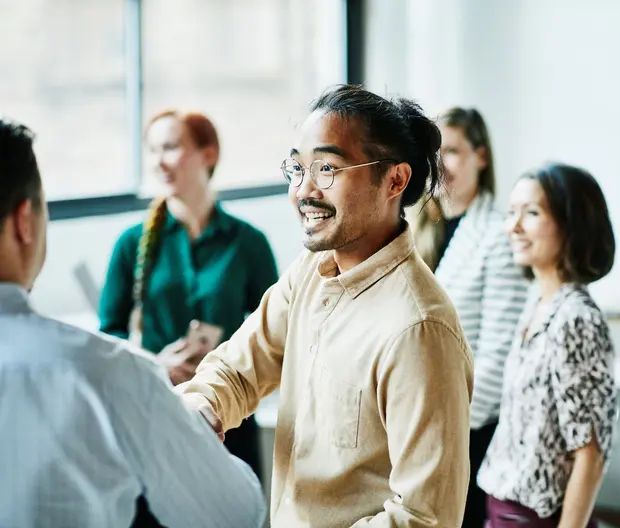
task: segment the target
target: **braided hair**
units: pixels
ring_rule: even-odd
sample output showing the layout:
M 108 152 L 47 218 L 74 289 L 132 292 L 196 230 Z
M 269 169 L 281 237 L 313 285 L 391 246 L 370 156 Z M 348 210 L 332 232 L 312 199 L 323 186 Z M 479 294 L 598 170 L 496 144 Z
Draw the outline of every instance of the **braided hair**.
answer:
M 131 340 L 140 345 L 142 344 L 143 316 L 143 304 L 145 296 L 147 282 L 155 260 L 154 256 L 161 240 L 161 236 L 167 213 L 166 198 L 158 198 L 153 201 L 149 207 L 147 218 L 143 225 L 142 233 L 138 243 L 136 264 L 134 270 L 134 280 L 132 293 L 133 309 L 130 318 L 130 330 Z
M 160 245 L 167 214 L 166 197 L 161 197 L 154 200 L 149 207 L 147 218 L 144 223 L 141 236 L 138 244 L 132 294 L 133 306 L 129 321 L 130 339 L 142 347 L 143 315 L 148 281 L 155 263 L 157 251 Z M 153 123 L 160 119 L 170 117 L 178 119 L 185 127 L 187 132 L 196 146 L 202 148 L 214 145 L 219 152 L 219 141 L 216 130 L 212 122 L 204 115 L 196 112 L 184 113 L 177 110 L 165 110 L 155 115 L 149 122 L 146 128 L 147 133 Z M 208 169 L 208 178 L 212 177 L 215 165 Z

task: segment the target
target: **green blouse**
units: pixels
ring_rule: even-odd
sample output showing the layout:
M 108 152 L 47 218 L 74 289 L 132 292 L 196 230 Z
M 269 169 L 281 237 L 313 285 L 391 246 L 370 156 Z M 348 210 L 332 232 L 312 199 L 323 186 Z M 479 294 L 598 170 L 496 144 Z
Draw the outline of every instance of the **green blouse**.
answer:
M 264 234 L 247 223 L 227 214 L 217 203 L 213 216 L 207 227 L 198 239 L 191 241 L 183 225 L 168 212 L 159 245 L 155 253 L 155 261 L 147 282 L 143 307 L 143 347 L 157 354 L 168 344 L 186 335 L 190 321 L 196 319 L 223 327 L 222 340 L 228 340 L 242 323 L 247 314 L 256 309 L 264 292 L 277 281 L 278 275 L 274 255 Z M 101 331 L 122 338 L 128 338 L 130 314 L 133 308 L 132 291 L 138 244 L 142 233 L 143 223 L 128 229 L 121 235 L 114 248 L 101 297 L 99 312 Z

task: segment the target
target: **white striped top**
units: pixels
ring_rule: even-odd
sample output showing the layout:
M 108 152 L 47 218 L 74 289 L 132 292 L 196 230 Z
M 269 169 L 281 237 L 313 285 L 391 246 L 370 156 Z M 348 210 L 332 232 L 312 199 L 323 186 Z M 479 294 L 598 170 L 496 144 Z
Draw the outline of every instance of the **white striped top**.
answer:
M 527 299 L 528 284 L 521 269 L 514 264 L 507 236 L 504 231 L 503 216 L 493 208 L 493 201 L 491 195 L 483 194 L 476 198 L 459 224 L 436 271 L 436 276 L 453 301 L 474 356 L 474 389 L 471 406 L 471 429 L 478 429 L 497 420 L 500 406 L 504 366 L 519 319 Z
M 130 527 L 136 513 L 136 498 L 144 495 L 155 518 L 169 528 L 206 527 L 259 527 L 264 516 L 265 506 L 258 481 L 248 466 L 230 455 L 204 419 L 186 408 L 159 367 L 146 355 L 130 352 L 123 341 L 87 332 L 40 316 L 30 309 L 26 291 L 14 284 L 0 283 L 0 527 L 5 528 L 87 528 Z

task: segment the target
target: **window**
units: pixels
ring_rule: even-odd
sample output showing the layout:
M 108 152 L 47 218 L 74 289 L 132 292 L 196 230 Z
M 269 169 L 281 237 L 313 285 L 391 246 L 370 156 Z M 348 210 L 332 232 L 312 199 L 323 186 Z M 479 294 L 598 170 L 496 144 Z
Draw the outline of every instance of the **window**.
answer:
M 220 189 L 265 185 L 282 182 L 278 167 L 291 142 L 294 127 L 305 115 L 309 101 L 328 85 L 345 81 L 345 0 L 111 0 L 0 0 L 0 113 L 29 125 L 37 134 L 36 149 L 50 200 L 121 194 L 150 194 L 153 189 L 149 176 L 141 167 L 143 124 L 157 111 L 171 107 L 201 111 L 213 120 L 221 137 L 221 158 L 213 184 Z
M 159 110 L 172 106 L 195 109 L 204 113 L 212 119 L 221 137 L 221 158 L 214 179 L 214 186 L 223 188 L 282 182 L 279 167 L 290 146 L 292 129 L 306 113 L 308 102 L 327 84 L 344 81 L 344 59 L 338 58 L 343 51 L 344 33 L 341 29 L 343 16 L 336 8 L 326 13 L 321 4 L 338 7 L 339 3 L 310 0 L 153 0 L 144 3 L 143 20 L 144 116 L 146 120 Z M 330 46 L 321 47 L 319 27 L 323 23 L 330 27 Z M 320 70 L 323 64 L 336 62 L 331 80 Z
M 37 133 L 36 150 L 49 199 L 68 198 L 126 192 L 136 187 L 128 172 L 125 85 L 125 67 L 123 43 L 124 0 L 0 0 L 0 115 L 22 122 Z

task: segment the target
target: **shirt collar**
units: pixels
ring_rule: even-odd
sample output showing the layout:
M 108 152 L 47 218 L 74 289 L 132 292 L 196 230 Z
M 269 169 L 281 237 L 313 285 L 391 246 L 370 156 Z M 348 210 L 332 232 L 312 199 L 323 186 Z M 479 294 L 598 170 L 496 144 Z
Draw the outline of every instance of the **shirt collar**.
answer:
M 29 295 L 26 289 L 16 283 L 0 282 L 0 313 L 8 313 L 12 314 L 17 313 L 23 313 L 31 311 L 29 300 Z
M 212 216 L 206 228 L 200 236 L 199 239 L 212 236 L 218 233 L 227 234 L 233 229 L 234 225 L 233 219 L 229 214 L 224 211 L 219 202 L 215 202 Z M 166 213 L 166 219 L 164 223 L 164 232 L 170 232 L 182 227 L 182 223 L 167 210 Z
M 320 262 L 318 266 L 318 271 L 322 278 L 337 280 L 352 298 L 356 297 L 381 279 L 410 256 L 414 248 L 413 235 L 407 224 L 405 230 L 394 240 L 367 259 L 350 270 L 338 275 L 338 268 L 333 256 L 333 252 L 329 252 Z

